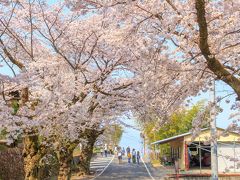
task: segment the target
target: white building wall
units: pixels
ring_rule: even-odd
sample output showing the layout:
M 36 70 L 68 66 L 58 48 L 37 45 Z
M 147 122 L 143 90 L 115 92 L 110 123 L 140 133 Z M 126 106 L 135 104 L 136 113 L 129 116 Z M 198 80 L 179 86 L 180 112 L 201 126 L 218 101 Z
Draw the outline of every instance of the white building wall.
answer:
M 236 158 L 238 158 L 240 161 L 240 144 L 235 144 L 235 145 L 232 143 L 220 143 L 219 141 L 218 146 L 218 171 L 221 172 L 240 172 L 240 168 L 237 167 L 237 164 L 239 163 L 232 161 Z

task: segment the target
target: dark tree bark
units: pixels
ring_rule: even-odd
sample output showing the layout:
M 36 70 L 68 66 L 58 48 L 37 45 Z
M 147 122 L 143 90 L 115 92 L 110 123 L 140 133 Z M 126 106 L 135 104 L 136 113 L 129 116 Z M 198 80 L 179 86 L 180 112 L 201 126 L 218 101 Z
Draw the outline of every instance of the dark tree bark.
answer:
M 93 141 L 88 143 L 88 144 L 82 146 L 82 148 L 81 153 L 79 159 L 80 157 L 80 164 L 79 166 L 80 174 L 87 175 L 91 174 L 90 173 L 90 161 L 92 157 L 93 153 L 93 144 L 96 142 L 92 139 Z
M 31 136 L 27 136 L 23 138 L 23 143 L 24 147 L 23 152 L 24 166 L 25 176 L 25 180 L 37 180 L 38 174 L 38 164 L 41 157 L 38 150 L 39 146 L 38 141 L 38 136 L 33 135 Z
M 237 95 L 238 96 L 238 100 L 240 100 L 240 80 L 227 70 L 227 69 L 211 52 L 210 47 L 208 43 L 208 26 L 206 18 L 205 4 L 205 0 L 195 0 L 195 7 L 197 11 L 197 20 L 199 27 L 199 47 L 201 51 L 202 54 L 207 61 L 207 65 L 210 70 L 217 76 L 217 78 L 223 81 L 230 86 L 231 86 Z
M 96 141 L 99 135 L 103 133 L 103 131 L 99 131 L 92 129 L 87 129 L 85 133 L 85 138 L 87 141 L 87 143 L 86 144 L 82 146 L 82 149 L 80 155 L 80 162 L 79 169 L 81 174 L 85 175 L 89 175 L 90 173 L 90 163 L 93 153 L 93 148 Z
M 59 169 L 58 180 L 70 180 L 71 174 L 71 167 L 73 159 L 73 152 L 76 147 L 77 147 L 78 143 L 78 142 L 69 142 L 65 144 L 64 143 L 59 152 L 59 164 L 60 168 Z

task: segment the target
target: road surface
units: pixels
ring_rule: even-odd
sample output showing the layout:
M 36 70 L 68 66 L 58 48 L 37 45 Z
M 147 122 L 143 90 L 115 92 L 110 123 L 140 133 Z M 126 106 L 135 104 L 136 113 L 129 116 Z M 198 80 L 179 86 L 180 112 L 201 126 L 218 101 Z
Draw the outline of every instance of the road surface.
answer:
M 90 163 L 90 170 L 94 172 L 96 172 L 96 174 L 100 174 L 104 169 L 109 164 L 113 158 L 113 156 L 110 156 L 106 157 L 101 157 L 93 158 L 91 162 Z
M 102 173 L 97 174 L 97 177 L 93 178 L 96 180 L 152 180 L 146 168 L 143 163 L 142 161 L 140 164 L 141 165 L 133 164 L 128 164 L 127 162 L 126 155 L 123 160 L 122 164 L 119 164 L 117 158 L 114 158 L 112 162 L 110 163 L 108 167 L 106 167 Z

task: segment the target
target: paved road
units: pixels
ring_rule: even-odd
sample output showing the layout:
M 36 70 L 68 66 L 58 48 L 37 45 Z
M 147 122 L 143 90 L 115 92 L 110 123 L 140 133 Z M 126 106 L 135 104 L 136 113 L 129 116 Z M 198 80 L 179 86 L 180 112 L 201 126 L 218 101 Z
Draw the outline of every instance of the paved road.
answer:
M 95 180 L 136 180 L 152 180 L 152 179 L 149 175 L 142 161 L 140 165 L 134 164 L 128 164 L 126 158 L 126 156 L 123 160 L 122 164 L 118 164 L 118 161 L 116 157 L 112 162 L 105 170 L 101 175 L 95 178 Z
M 71 179 L 72 180 L 89 180 L 94 179 L 94 177 L 98 175 L 102 172 L 103 172 L 104 168 L 110 163 L 113 158 L 113 156 L 105 157 L 97 156 L 93 158 L 92 157 L 90 164 L 90 170 L 92 175 L 90 175 L 86 177 L 82 177 L 77 175 L 77 174 L 72 176 Z
M 92 159 L 92 161 L 90 163 L 90 170 L 95 172 L 99 173 L 104 170 L 105 167 L 109 164 L 113 157 L 111 156 L 107 157 L 99 157 Z

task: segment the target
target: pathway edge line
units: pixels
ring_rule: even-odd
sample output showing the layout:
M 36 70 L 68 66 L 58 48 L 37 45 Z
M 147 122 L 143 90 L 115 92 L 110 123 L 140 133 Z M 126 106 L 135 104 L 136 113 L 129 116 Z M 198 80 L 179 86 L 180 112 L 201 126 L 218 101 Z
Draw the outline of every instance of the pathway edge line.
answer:
M 143 159 L 142 157 L 141 159 L 148 173 L 152 180 L 155 180 L 153 176 L 151 174 L 148 168 Z
M 101 172 L 102 173 L 100 173 L 91 180 L 93 180 L 97 178 L 98 177 L 103 174 L 103 173 L 109 166 L 112 162 L 114 158 L 114 155 L 111 160 L 107 165 Z

